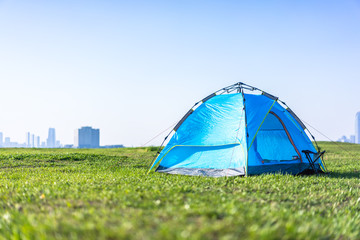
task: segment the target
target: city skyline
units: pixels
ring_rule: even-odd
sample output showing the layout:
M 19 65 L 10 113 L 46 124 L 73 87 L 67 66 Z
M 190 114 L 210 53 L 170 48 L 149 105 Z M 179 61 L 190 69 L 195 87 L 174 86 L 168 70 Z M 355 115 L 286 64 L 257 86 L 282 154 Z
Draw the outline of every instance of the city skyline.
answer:
M 0 132 L 0 148 L 121 148 L 125 146 L 119 143 L 115 144 L 105 145 L 100 145 L 100 129 L 96 129 L 89 126 L 84 126 L 75 130 L 74 138 L 74 142 L 72 143 L 61 144 L 60 140 L 56 139 L 56 129 L 52 127 L 48 129 L 48 135 L 45 141 L 41 141 L 41 138 L 33 133 L 29 132 L 26 132 L 25 141 L 21 142 L 11 141 L 11 138 L 4 135 L 3 132 Z
M 340 142 L 344 142 L 351 143 L 360 144 L 360 111 L 356 113 L 355 118 L 355 123 L 354 134 L 351 134 L 349 138 L 345 135 L 344 135 L 336 141 Z
M 46 141 L 40 141 L 41 137 L 30 132 L 26 132 L 25 142 L 22 143 L 11 141 L 11 137 L 5 136 L 3 132 L 0 132 L 0 147 L 10 147 L 33 148 L 60 148 L 64 146 L 67 148 L 100 148 L 100 129 L 95 129 L 89 126 L 84 126 L 75 130 L 74 139 L 73 143 L 69 143 L 63 144 L 58 140 L 56 140 L 56 132 L 55 128 L 50 127 L 48 130 L 48 136 Z M 344 135 L 336 141 L 341 142 L 343 142 L 360 144 L 360 111 L 355 114 L 355 123 L 354 134 L 352 134 L 348 137 Z M 102 147 L 124 147 L 124 145 L 109 144 L 111 145 L 105 145 Z M 335 141 L 332 139 L 328 139 L 326 140 Z
M 35 134 L 30 132 L 26 132 L 25 136 L 25 140 L 24 142 L 20 141 L 11 141 L 11 137 L 5 136 L 3 132 L 0 132 L 0 147 L 4 147 L 27 148 L 55 148 L 62 147 L 60 141 L 56 140 L 55 133 L 55 128 L 49 128 L 48 131 L 48 137 L 46 141 L 41 141 L 41 140 L 40 136 L 36 135 Z

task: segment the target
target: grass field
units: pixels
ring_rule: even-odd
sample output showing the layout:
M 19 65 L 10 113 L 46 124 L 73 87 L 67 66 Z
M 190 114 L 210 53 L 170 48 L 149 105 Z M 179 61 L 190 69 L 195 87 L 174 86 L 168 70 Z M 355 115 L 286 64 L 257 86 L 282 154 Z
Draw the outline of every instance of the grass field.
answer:
M 6 239 L 194 239 L 360 239 L 360 145 L 341 144 L 341 148 L 331 143 L 320 143 L 321 147 L 327 151 L 326 158 L 329 174 L 325 175 L 297 176 L 275 174 L 247 177 L 215 178 L 180 176 L 155 173 L 145 175 L 146 169 L 155 152 L 153 148 L 103 149 L 92 150 L 44 149 L 0 149 L 0 237 Z

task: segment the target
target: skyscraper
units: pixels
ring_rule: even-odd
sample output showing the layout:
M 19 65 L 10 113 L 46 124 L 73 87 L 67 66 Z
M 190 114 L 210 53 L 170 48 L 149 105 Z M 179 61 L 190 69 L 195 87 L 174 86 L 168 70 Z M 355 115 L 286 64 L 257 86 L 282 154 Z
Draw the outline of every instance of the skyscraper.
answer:
M 35 135 L 33 134 L 31 134 L 31 140 L 30 138 L 31 142 L 30 146 L 31 145 L 30 147 L 34 148 L 35 146 Z
M 39 148 L 40 148 L 40 136 L 37 136 L 36 139 L 36 147 Z
M 359 111 L 356 115 L 355 122 L 355 143 L 360 144 L 360 113 Z
M 0 132 L 0 147 L 3 147 L 3 134 L 4 133 Z
M 55 128 L 49 128 L 47 142 L 47 147 L 49 148 L 53 148 L 55 147 L 56 139 L 55 132 Z
M 30 132 L 27 132 L 26 135 L 26 147 L 30 147 L 31 143 L 30 145 Z
M 91 127 L 83 127 L 75 131 L 75 142 L 74 146 L 78 147 L 79 148 L 99 148 L 99 129 L 94 129 Z

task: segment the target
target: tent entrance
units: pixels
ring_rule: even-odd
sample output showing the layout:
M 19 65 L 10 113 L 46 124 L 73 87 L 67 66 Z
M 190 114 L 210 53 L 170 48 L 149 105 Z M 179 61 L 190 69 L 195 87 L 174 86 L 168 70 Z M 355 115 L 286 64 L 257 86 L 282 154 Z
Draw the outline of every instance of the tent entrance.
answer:
M 256 137 L 255 150 L 259 154 L 261 158 L 263 163 L 274 163 L 295 162 L 302 162 L 301 155 L 294 143 L 285 125 L 279 116 L 275 112 L 270 111 L 264 122 L 261 127 Z

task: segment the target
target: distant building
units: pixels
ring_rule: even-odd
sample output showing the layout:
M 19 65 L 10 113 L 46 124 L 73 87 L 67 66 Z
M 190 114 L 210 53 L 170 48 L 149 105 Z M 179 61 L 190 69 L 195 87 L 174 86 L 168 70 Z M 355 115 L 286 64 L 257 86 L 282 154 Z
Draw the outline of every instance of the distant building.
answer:
M 0 147 L 3 147 L 3 134 L 4 133 L 0 132 Z
M 341 138 L 337 140 L 338 142 L 351 143 L 355 143 L 355 136 L 353 135 L 351 135 L 350 138 L 345 137 L 347 136 L 342 136 Z
M 30 132 L 27 132 L 26 135 L 26 145 L 27 147 L 31 147 L 31 144 L 30 141 L 31 143 L 30 138 Z
M 50 148 L 54 148 L 56 145 L 56 141 L 55 128 L 49 128 L 47 142 L 47 147 Z
M 36 139 L 36 147 L 39 148 L 41 147 L 40 142 L 40 136 L 37 136 Z
M 118 144 L 120 145 L 108 145 L 102 146 L 99 148 L 124 148 L 124 145 Z
M 99 129 L 94 129 L 91 127 L 83 127 L 75 131 L 75 141 L 74 146 L 80 148 L 99 148 L 100 146 L 100 138 Z
M 5 137 L 4 145 L 5 147 L 9 147 L 10 145 L 10 137 Z
M 355 143 L 360 144 L 360 113 L 359 111 L 356 115 L 355 122 Z
M 339 140 L 338 138 L 338 142 L 348 142 L 348 140 L 346 136 L 342 136 Z
M 33 134 L 31 134 L 31 146 L 30 147 L 34 148 L 35 146 L 35 135 Z

